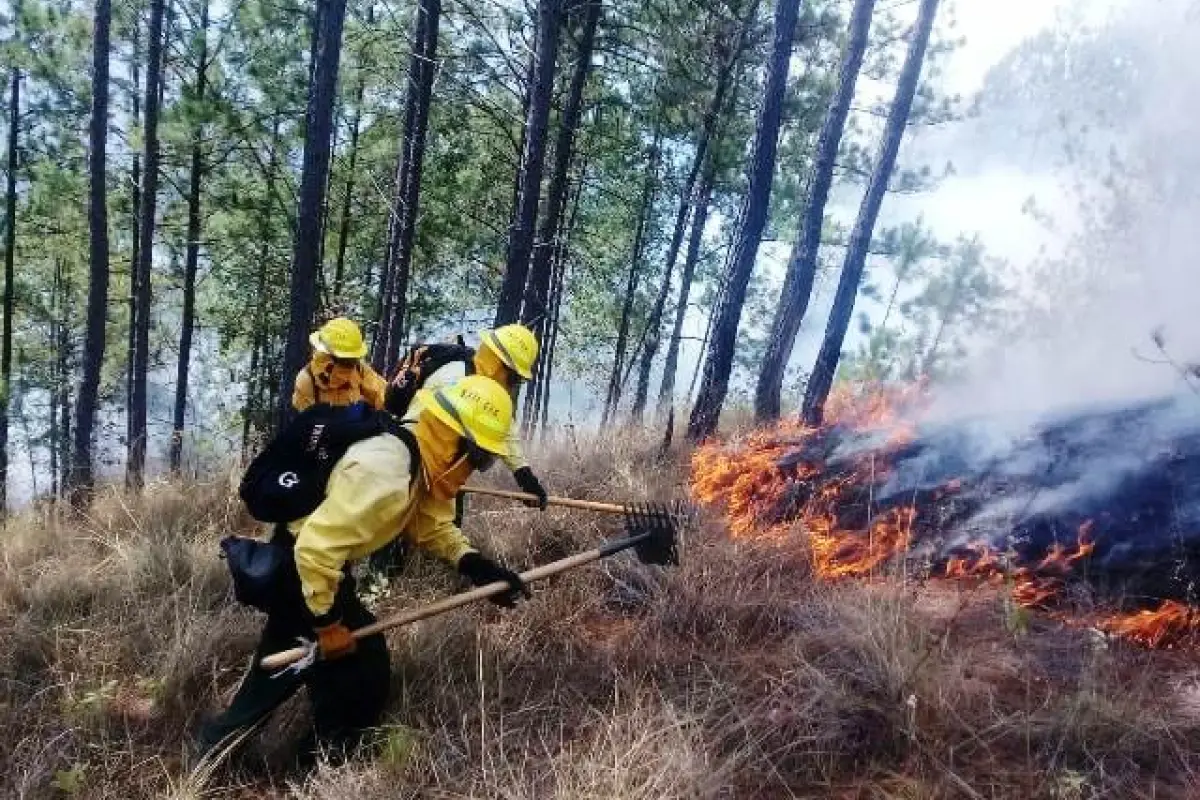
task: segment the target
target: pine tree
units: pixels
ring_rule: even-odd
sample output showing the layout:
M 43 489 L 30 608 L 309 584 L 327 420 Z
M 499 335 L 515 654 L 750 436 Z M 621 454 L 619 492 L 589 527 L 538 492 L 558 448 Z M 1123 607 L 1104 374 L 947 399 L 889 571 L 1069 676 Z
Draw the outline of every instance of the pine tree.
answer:
M 77 505 L 86 499 L 94 484 L 92 437 L 97 410 L 99 382 L 104 359 L 109 263 L 106 182 L 106 156 L 108 125 L 109 64 L 111 14 L 111 0 L 96 0 L 94 18 L 91 119 L 89 131 L 89 268 L 86 334 L 83 359 L 83 373 L 76 405 L 76 418 L 70 486 L 73 500 Z
M 856 0 L 851 17 L 836 90 L 828 108 L 818 140 L 806 192 L 806 199 L 798 237 L 794 243 L 756 388 L 755 415 L 760 422 L 776 419 L 780 412 L 780 397 L 784 373 L 792 352 L 796 337 L 807 310 L 818 266 L 818 254 L 824 223 L 825 208 L 833 182 L 839 149 L 866 49 L 875 0 Z
M 139 489 L 143 486 L 147 445 L 147 390 L 150 352 L 149 339 L 152 295 L 151 286 L 159 172 L 159 152 L 158 131 L 163 59 L 163 20 L 165 12 L 165 0 L 151 0 L 147 42 L 147 63 L 144 124 L 143 131 L 143 178 L 140 201 L 139 256 L 136 272 L 137 287 L 136 322 L 132 394 L 129 400 L 129 414 L 131 418 L 131 437 L 129 442 L 126 481 L 131 488 Z
M 767 219 L 779 132 L 782 120 L 782 107 L 799 8 L 799 0 L 779 0 L 776 8 L 773 45 L 749 170 L 749 184 L 741 215 L 735 246 L 729 263 L 724 296 L 714 321 L 711 346 L 705 364 L 703 381 L 689 421 L 688 436 L 693 440 L 703 439 L 715 431 L 727 391 L 739 324 L 749 281 Z
M 546 149 L 563 0 L 538 0 L 537 42 L 531 69 L 532 78 L 528 90 L 524 147 L 518 177 L 517 202 L 510 227 L 505 263 L 505 272 L 495 315 L 495 326 L 518 322 L 533 249 L 536 218 L 540 201 L 544 159 Z
M 834 302 L 821 347 L 808 382 L 802 406 L 802 418 L 807 424 L 818 425 L 822 421 L 825 403 L 831 388 L 858 293 L 867 254 L 883 199 L 891 179 L 901 142 L 908 123 L 938 5 L 939 0 L 922 0 L 898 83 L 895 95 L 884 129 L 879 155 L 861 204 L 847 250 Z
M 339 67 L 342 34 L 346 7 L 346 0 L 323 0 L 315 32 L 314 56 L 307 104 L 304 149 L 290 287 L 290 314 L 282 375 L 289 378 L 297 373 L 306 361 L 308 335 L 314 316 L 322 232 L 322 220 L 329 167 L 335 92 Z M 289 414 L 291 391 L 279 391 L 277 401 L 277 416 L 282 420 Z

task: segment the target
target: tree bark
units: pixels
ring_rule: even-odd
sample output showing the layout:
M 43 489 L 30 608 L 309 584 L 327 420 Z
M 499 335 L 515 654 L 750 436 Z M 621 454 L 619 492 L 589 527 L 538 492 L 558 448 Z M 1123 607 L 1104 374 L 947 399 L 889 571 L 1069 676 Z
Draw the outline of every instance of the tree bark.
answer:
M 432 89 L 437 67 L 436 59 L 442 0 L 422 0 L 418 7 L 414 26 L 414 50 L 409 63 L 404 122 L 397 169 L 393 207 L 393 223 L 390 227 L 384 274 L 386 275 L 384 310 L 378 330 L 382 340 L 375 353 L 376 367 L 381 370 L 389 369 L 397 361 L 406 325 L 407 299 L 415 237 Z
M 863 198 L 847 249 L 842 272 L 822 344 L 807 385 L 801 412 L 803 421 L 811 426 L 822 423 L 824 408 L 840 359 L 845 336 L 851 320 L 867 254 L 880 208 L 890 180 L 910 114 L 939 0 L 921 0 L 918 16 L 898 82 L 894 100 L 886 122 L 879 156 Z
M 826 205 L 831 188 L 840 145 L 867 44 L 875 0 L 856 0 L 849 24 L 847 42 L 841 65 L 838 86 L 830 104 L 818 139 L 807 191 L 806 203 L 798 237 L 793 247 L 756 389 L 755 414 L 759 423 L 777 419 L 780 413 L 782 384 L 787 364 L 792 354 L 796 338 L 810 301 L 818 263 L 818 255 Z
M 289 376 L 296 374 L 307 360 L 308 334 L 313 319 L 325 190 L 329 166 L 334 103 L 346 6 L 346 0 L 323 0 L 319 16 L 314 63 L 307 102 L 305 139 L 290 286 L 290 310 L 287 340 L 282 375 Z M 290 392 L 279 391 L 277 401 L 277 417 L 281 422 L 290 415 Z
M 89 278 L 86 327 L 82 375 L 76 409 L 77 419 L 75 427 L 70 486 L 72 502 L 78 506 L 87 500 L 94 484 L 92 436 L 97 407 L 98 392 L 105 347 L 105 331 L 109 275 L 106 184 L 106 152 L 108 121 L 108 100 L 111 0 L 96 0 L 94 17 L 93 63 L 91 117 L 89 133 Z
M 661 153 L 661 120 L 656 124 L 642 190 L 641 205 L 634 236 L 629 270 L 614 351 L 614 359 L 601 423 L 606 424 L 615 414 L 620 401 L 623 383 L 622 378 L 633 306 L 641 274 L 642 259 L 645 247 L 645 229 L 653 212 L 659 161 Z
M 559 254 L 556 259 L 556 272 L 551 294 L 551 324 L 548 344 L 545 349 L 543 374 L 541 378 L 543 386 L 540 427 L 540 435 L 544 442 L 549 416 L 550 396 L 557 345 L 561 331 L 560 322 L 563 303 L 566 293 L 567 270 L 569 265 L 571 236 L 575 228 L 587 172 L 586 167 L 580 174 L 576 187 L 569 220 L 565 227 Z
M 9 403 L 12 372 L 12 343 L 15 288 L 15 264 L 17 180 L 19 161 L 20 94 L 21 70 L 15 66 L 11 69 L 9 100 L 9 125 L 7 147 L 5 203 L 5 246 L 3 312 L 3 340 L 0 346 L 0 517 L 7 513 Z M 14 38 L 19 37 L 21 5 L 19 1 L 14 4 Z
M 719 65 L 714 93 L 705 109 L 688 173 L 683 188 L 664 267 L 662 281 L 650 312 L 644 334 L 638 378 L 631 413 L 632 421 L 641 424 L 648 397 L 650 377 L 654 358 L 657 354 L 661 338 L 661 324 L 667 299 L 670 294 L 674 270 L 695 199 L 696 183 L 707 157 L 708 151 L 739 59 L 757 15 L 758 1 L 754 0 L 739 30 L 738 39 Z
M 67 380 L 63 356 L 60 351 L 51 368 L 52 384 L 51 398 L 48 407 L 49 462 L 51 481 L 50 495 L 57 498 L 59 492 L 59 469 L 60 437 L 59 412 L 60 406 L 58 401 L 60 388 Z M 61 259 L 56 258 L 50 296 L 50 340 L 57 345 L 62 343 L 61 328 L 65 327 L 62 282 L 63 267 Z
M 360 77 L 355 93 L 354 101 L 355 105 L 349 144 L 349 160 L 340 220 L 333 286 L 333 296 L 340 300 L 344 282 L 345 259 L 350 231 L 353 206 L 359 139 L 360 135 L 362 106 L 365 93 L 365 77 Z M 374 24 L 374 6 L 367 6 L 367 26 Z
M 779 0 L 776 7 L 773 44 L 751 160 L 748 192 L 734 249 L 729 265 L 726 292 L 716 320 L 699 395 L 689 420 L 688 435 L 694 442 L 714 433 L 727 391 L 737 335 L 748 284 L 767 219 L 789 64 L 798 18 L 800 0 Z
M 173 474 L 179 475 L 182 464 L 183 436 L 186 415 L 191 349 L 194 329 L 196 282 L 202 221 L 201 214 L 201 187 L 205 172 L 202 147 L 203 127 L 198 122 L 193 130 L 187 210 L 187 237 L 179 356 L 177 365 L 176 388 L 173 415 L 173 428 L 170 453 L 170 468 Z M 193 97 L 199 107 L 204 103 L 207 84 L 207 30 L 209 19 L 209 3 L 205 0 L 201 4 L 200 22 L 199 59 Z
M 551 274 L 547 300 L 544 329 L 541 339 L 540 355 L 535 365 L 534 377 L 526 389 L 524 412 L 524 425 L 528 435 L 540 424 L 544 428 L 547 418 L 555 341 L 557 337 L 571 233 L 576 222 L 583 185 L 586 179 L 587 168 L 584 164 L 575 181 L 568 181 L 567 193 L 572 195 L 570 213 L 560 215 L 560 225 L 554 237 L 554 250 L 549 269 Z
M 271 406 L 263 400 L 263 388 L 266 382 L 262 375 L 261 363 L 265 360 L 270 338 L 267 323 L 268 267 L 270 263 L 270 244 L 272 237 L 274 184 L 278 163 L 279 139 L 279 116 L 275 115 L 272 120 L 272 129 L 265 178 L 265 189 L 257 219 L 259 226 L 259 253 L 257 261 L 256 296 L 264 299 L 256 305 L 252 325 L 252 347 L 243 413 L 242 454 L 244 460 L 249 456 L 252 430 L 262 432 L 271 416 Z
M 129 222 L 131 230 L 131 247 L 127 296 L 128 326 L 126 340 L 126 372 L 125 377 L 126 419 L 126 447 L 133 438 L 133 421 L 127 404 L 132 400 L 135 369 L 135 345 L 137 325 L 139 244 L 141 189 L 141 154 L 135 151 L 132 158 L 130 188 L 131 210 Z M 130 60 L 131 84 L 130 95 L 132 104 L 130 124 L 133 128 L 141 123 L 141 102 L 140 63 L 141 59 L 140 14 L 135 14 L 132 23 L 132 52 Z
M 707 222 L 715 180 L 715 165 L 711 153 L 698 194 L 693 222 L 682 272 L 680 290 L 671 337 L 665 359 L 662 379 L 657 402 L 657 413 L 660 417 L 674 408 L 674 392 L 683 327 L 687 312 L 690 292 Z
M 562 0 L 539 0 L 533 82 L 529 86 L 528 109 L 525 126 L 526 135 L 520 168 L 518 172 L 519 198 L 510 227 L 506 256 L 506 266 L 495 317 L 496 326 L 516 322 L 520 317 L 521 305 L 530 265 L 534 231 L 540 198 L 554 75 L 558 47 Z
M 147 75 L 144 102 L 145 111 L 143 159 L 144 163 L 139 232 L 139 258 L 137 268 L 137 321 L 135 337 L 133 393 L 130 400 L 131 438 L 128 444 L 127 485 L 134 490 L 140 489 L 144 482 L 147 441 L 147 388 L 149 365 L 149 335 L 152 297 L 151 286 L 159 158 L 158 128 L 162 69 L 164 0 L 151 0 L 147 45 Z
M 548 189 L 546 205 L 533 252 L 521 317 L 522 321 L 532 329 L 540 342 L 544 339 L 549 312 L 548 295 L 552 277 L 552 257 L 556 249 L 555 238 L 559 230 L 568 191 L 570 165 L 574 154 L 574 143 L 582 112 L 584 88 L 591 71 L 594 40 L 602 9 L 602 0 L 585 0 L 580 4 L 583 8 L 583 19 L 576 64 L 573 72 L 556 139 L 554 155 L 555 159 Z
M 57 336 L 57 369 L 55 397 L 50 402 L 59 410 L 56 416 L 58 431 L 51 439 L 51 452 L 57 454 L 56 462 L 61 473 L 55 473 L 55 496 L 67 482 L 67 467 L 70 459 L 71 423 L 70 391 L 71 381 L 70 367 L 73 350 L 69 321 L 71 313 L 71 291 L 62 260 L 56 260 L 58 299 L 56 310 L 57 318 L 56 330 Z

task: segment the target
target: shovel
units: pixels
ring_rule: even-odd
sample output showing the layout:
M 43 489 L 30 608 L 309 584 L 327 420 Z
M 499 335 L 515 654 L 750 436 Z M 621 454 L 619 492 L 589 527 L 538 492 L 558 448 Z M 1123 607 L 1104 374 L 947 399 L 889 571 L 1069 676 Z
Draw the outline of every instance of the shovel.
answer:
M 554 505 L 571 508 L 623 515 L 630 513 L 630 506 L 593 501 L 581 500 L 563 497 L 549 496 L 546 501 L 548 505 Z M 460 489 L 460 493 L 467 493 L 521 501 L 538 501 L 538 496 L 531 494 L 515 491 L 473 486 L 466 486 Z
M 642 506 L 618 507 L 625 516 L 627 537 L 605 543 L 598 547 L 524 572 L 520 576 L 525 583 L 541 580 L 582 566 L 632 548 L 642 563 L 653 565 L 678 565 L 676 516 L 664 506 Z M 510 585 L 505 582 L 495 582 L 371 624 L 351 632 L 356 640 L 438 615 L 483 599 L 510 591 Z M 301 671 L 313 663 L 318 655 L 317 643 L 301 640 L 305 644 L 266 656 L 260 662 L 264 669 L 275 670 L 287 667 L 289 671 Z

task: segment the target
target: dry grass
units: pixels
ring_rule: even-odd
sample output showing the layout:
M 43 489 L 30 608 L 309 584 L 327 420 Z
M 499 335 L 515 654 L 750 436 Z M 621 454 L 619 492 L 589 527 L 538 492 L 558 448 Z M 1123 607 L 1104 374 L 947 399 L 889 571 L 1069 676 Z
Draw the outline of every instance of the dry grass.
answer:
M 427 621 L 391 635 L 395 675 L 394 703 L 372 749 L 345 765 L 301 774 L 288 765 L 306 722 L 302 702 L 291 704 L 233 760 L 196 772 L 184 757 L 189 731 L 233 688 L 256 637 L 259 617 L 232 604 L 215 542 L 230 529 L 248 529 L 222 480 L 208 486 L 155 485 L 136 503 L 116 493 L 101 498 L 87 520 L 34 516 L 10 522 L 0 549 L 0 726 L 0 797 L 283 797 L 330 800 L 407 797 L 598 798 L 850 797 L 857 798 L 1184 798 L 1200 794 L 1200 715 L 1182 700 L 1196 686 L 1195 665 L 1178 655 L 1139 652 L 1038 620 L 1020 636 L 1006 633 L 1003 606 L 995 595 L 906 586 L 898 581 L 830 586 L 813 583 L 803 547 L 728 541 L 713 518 L 688 533 L 682 567 L 666 572 L 639 567 L 628 554 L 550 582 L 518 613 L 501 613 L 485 605 Z M 601 499 L 661 499 L 680 495 L 680 467 L 617 437 L 598 442 L 558 441 L 535 458 L 554 493 Z M 472 501 L 467 533 L 512 562 L 527 565 L 557 558 L 618 531 L 612 519 L 556 509 L 540 513 L 477 498 Z M 389 610 L 421 602 L 454 588 L 453 579 L 439 566 L 417 559 L 382 601 Z

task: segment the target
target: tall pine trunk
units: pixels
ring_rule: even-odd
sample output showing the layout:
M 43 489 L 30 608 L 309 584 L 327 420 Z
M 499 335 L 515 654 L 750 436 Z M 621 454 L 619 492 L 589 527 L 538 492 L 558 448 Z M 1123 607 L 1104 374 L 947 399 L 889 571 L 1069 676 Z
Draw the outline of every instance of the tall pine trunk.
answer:
M 432 89 L 436 71 L 436 59 L 442 0 L 423 0 L 418 6 L 414 26 L 414 49 L 409 63 L 404 122 L 395 183 L 392 224 L 390 228 L 385 265 L 384 301 L 374 356 L 376 367 L 382 370 L 390 369 L 398 358 L 406 325 L 407 299 L 415 237 Z
M 48 443 L 51 484 L 50 495 L 57 498 L 59 492 L 59 457 L 60 447 L 59 388 L 67 379 L 61 367 L 63 360 L 61 352 L 51 368 L 51 383 L 53 387 L 48 405 Z M 63 269 L 61 259 L 56 258 L 54 268 L 50 299 L 50 340 L 57 345 L 62 341 L 60 329 L 66 325 L 63 309 L 62 273 Z
M 664 363 L 663 374 L 657 401 L 657 413 L 660 417 L 668 413 L 674 406 L 675 385 L 683 327 L 686 317 L 691 288 L 710 209 L 715 180 L 715 160 L 710 154 L 697 197 L 693 222 L 682 272 L 680 289 L 672 332 Z
M 756 419 L 761 422 L 777 419 L 780 413 L 782 384 L 787 364 L 791 356 L 799 329 L 809 305 L 818 264 L 818 255 L 826 205 L 832 184 L 839 149 L 867 44 L 875 0 L 856 0 L 849 24 L 848 38 L 840 69 L 839 82 L 830 104 L 818 139 L 807 191 L 806 203 L 798 237 L 793 247 L 756 388 L 755 405 Z
M 160 87 L 162 74 L 163 26 L 165 0 L 151 0 L 149 24 L 147 38 L 147 72 L 144 102 L 145 114 L 143 133 L 144 144 L 143 151 L 144 168 L 141 198 L 137 276 L 137 311 L 134 354 L 133 392 L 130 399 L 131 437 L 129 442 L 126 481 L 129 487 L 136 490 L 143 486 L 147 444 L 147 389 L 149 366 L 149 337 L 152 293 L 151 286 L 159 159 L 158 126 L 161 96 Z
M 881 149 L 861 204 L 846 252 L 842 272 L 822 344 L 806 388 L 801 415 L 806 424 L 817 425 L 822 422 L 824 408 L 840 359 L 845 336 L 851 320 L 868 250 L 880 209 L 892 175 L 899 150 L 908 122 L 939 0 L 922 0 L 883 135 Z
M 559 232 L 568 191 L 569 172 L 574 151 L 575 138 L 582 114 L 584 90 L 591 70 L 593 47 L 602 7 L 602 0 L 584 0 L 579 5 L 583 10 L 583 20 L 577 56 L 555 143 L 554 162 L 547 194 L 547 199 L 532 258 L 521 315 L 522 321 L 531 327 L 540 342 L 544 340 L 549 312 L 548 295 L 552 277 L 552 257 L 557 249 L 556 236 Z
M 141 189 L 141 154 L 135 150 L 132 157 L 130 188 L 130 218 L 131 248 L 129 268 L 127 306 L 128 326 L 126 340 L 126 372 L 125 376 L 126 418 L 126 444 L 133 439 L 132 415 L 128 413 L 128 404 L 132 398 L 135 369 L 135 343 L 136 339 L 138 294 L 137 272 L 139 260 L 139 236 Z M 141 57 L 140 14 L 135 14 L 132 23 L 132 52 L 130 60 L 131 85 L 130 92 L 132 109 L 130 123 L 131 127 L 139 126 L 141 117 L 141 102 L 140 63 Z
M 714 433 L 727 392 L 740 320 L 749 281 L 767 220 L 789 65 L 797 23 L 800 0 L 779 0 L 776 6 L 773 44 L 755 138 L 749 173 L 749 184 L 734 249 L 729 262 L 725 293 L 715 321 L 701 388 L 689 420 L 688 435 L 692 440 L 699 440 Z
M 553 347 L 556 336 L 564 286 L 566 262 L 568 257 L 570 236 L 577 218 L 582 187 L 586 179 L 587 165 L 583 166 L 574 182 L 574 190 L 569 185 L 566 192 L 573 195 L 570 212 L 566 214 L 560 214 L 560 223 L 554 238 L 553 256 L 549 265 L 550 283 L 547 292 L 546 309 L 540 341 L 540 355 L 535 365 L 533 379 L 527 386 L 524 407 L 524 422 L 526 434 L 531 434 L 534 427 L 540 424 L 545 427 L 552 369 Z
M 61 424 L 66 422 L 65 415 L 60 418 L 60 393 L 68 378 L 65 367 L 67 359 L 59 352 L 50 369 L 52 387 L 48 404 L 48 449 L 51 484 L 50 493 L 51 497 L 58 497 L 61 489 L 60 481 Z M 63 264 L 61 258 L 55 258 L 50 300 L 50 340 L 57 347 L 63 343 L 62 331 L 67 325 L 65 310 L 63 283 Z
M 89 131 L 89 268 L 87 314 L 82 375 L 77 403 L 70 483 L 72 502 L 80 506 L 88 497 L 94 484 L 92 437 L 97 408 L 99 384 L 104 357 L 107 298 L 109 279 L 106 179 L 106 150 L 108 126 L 108 101 L 111 0 L 95 0 L 94 23 L 91 117 Z
M 534 54 L 533 80 L 528 88 L 524 148 L 518 172 L 518 202 L 510 225 L 505 268 L 495 319 L 496 326 L 516 322 L 520 317 L 522 300 L 528 276 L 536 221 L 540 198 L 554 76 L 558 47 L 562 0 L 539 0 L 538 9 L 536 48 Z
M 641 423 L 648 398 L 653 361 L 657 354 L 661 339 L 661 325 L 667 299 L 670 295 L 675 266 L 695 201 L 697 182 L 708 153 L 741 53 L 753 25 L 757 18 L 758 0 L 753 0 L 739 30 L 737 40 L 720 61 L 714 92 L 705 109 L 688 173 L 682 190 L 665 262 L 662 281 L 649 314 L 643 337 L 643 345 L 631 415 L 635 423 Z M 727 43 L 719 43 L 723 47 L 728 47 Z
M 49 445 L 51 465 L 52 496 L 58 497 L 69 481 L 70 438 L 71 434 L 70 408 L 71 364 L 74 347 L 72 343 L 70 322 L 71 316 L 70 294 L 71 290 L 65 274 L 65 266 L 62 259 L 56 258 L 51 308 L 53 317 L 52 338 L 57 351 L 52 371 L 54 387 L 49 398 L 51 430 Z
M 0 344 L 0 516 L 7 513 L 9 407 L 12 372 L 12 344 L 15 289 L 15 265 L 17 178 L 19 158 L 20 94 L 21 70 L 14 66 L 10 71 L 9 122 L 6 165 L 4 261 L 3 340 Z M 14 4 L 14 25 L 19 32 L 21 5 L 19 1 Z
M 196 282 L 201 234 L 201 187 L 204 176 L 203 143 L 203 126 L 198 122 L 193 129 L 187 208 L 187 237 L 180 341 L 173 415 L 173 428 L 170 453 L 170 468 L 173 474 L 179 474 L 182 464 L 183 438 L 186 413 L 190 363 L 195 317 Z M 209 3 L 205 0 L 201 4 L 199 50 L 199 61 L 192 99 L 202 111 L 207 85 L 207 30 L 209 19 Z
M 362 118 L 361 112 L 365 93 L 366 77 L 362 74 L 356 87 L 354 101 L 354 114 L 351 125 L 349 148 L 349 158 L 338 237 L 333 286 L 333 296 L 340 301 L 345 278 L 345 260 L 350 232 L 356 181 L 356 170 Z M 368 27 L 374 26 L 374 5 L 368 5 L 366 21 Z M 360 60 L 365 60 L 365 52 L 360 54 Z
M 643 259 L 645 248 L 645 231 L 653 214 L 659 162 L 661 154 L 661 120 L 656 124 L 643 183 L 639 215 L 635 229 L 629 269 L 618 326 L 613 361 L 602 420 L 606 424 L 615 414 L 621 397 L 629 330 L 637 290 L 641 277 Z
M 268 328 L 268 270 L 270 263 L 276 175 L 278 165 L 280 116 L 275 112 L 272 122 L 263 192 L 257 217 L 259 246 L 257 262 L 256 296 L 264 299 L 255 308 L 252 324 L 251 353 L 243 413 L 242 450 L 243 459 L 247 459 L 252 443 L 252 432 L 264 432 L 273 414 L 273 408 L 263 400 L 265 381 L 262 364 L 267 361 L 270 338 Z
M 329 167 L 334 104 L 346 4 L 346 0 L 322 0 L 316 28 L 316 38 L 306 114 L 305 139 L 290 288 L 290 314 L 282 377 L 288 379 L 299 371 L 307 359 L 308 335 L 314 316 L 324 196 Z M 291 391 L 278 391 L 277 415 L 280 421 L 290 416 Z

